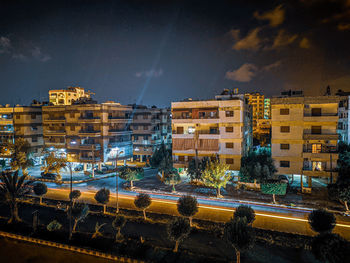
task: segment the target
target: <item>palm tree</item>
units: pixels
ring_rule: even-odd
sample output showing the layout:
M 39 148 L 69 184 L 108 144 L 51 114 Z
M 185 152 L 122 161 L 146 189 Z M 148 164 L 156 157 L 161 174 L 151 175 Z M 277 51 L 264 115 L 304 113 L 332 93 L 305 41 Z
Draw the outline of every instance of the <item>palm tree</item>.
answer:
M 12 170 L 18 170 L 22 169 L 22 173 L 27 176 L 27 168 L 31 166 L 32 166 L 33 162 L 32 158 L 30 157 L 31 153 L 31 147 L 29 142 L 23 138 L 17 138 L 14 143 L 12 142 L 7 142 L 3 148 L 3 152 L 5 151 L 10 154 L 11 163 L 10 161 L 10 163 Z
M 0 175 L 0 179 L 4 184 L 0 184 L 0 200 L 8 203 L 10 207 L 11 212 L 11 216 L 8 223 L 17 222 L 21 221 L 18 215 L 18 199 L 29 193 L 32 190 L 28 187 L 31 182 L 25 182 L 26 176 L 25 174 L 19 177 L 18 174 L 18 170 L 14 172 L 2 172 Z

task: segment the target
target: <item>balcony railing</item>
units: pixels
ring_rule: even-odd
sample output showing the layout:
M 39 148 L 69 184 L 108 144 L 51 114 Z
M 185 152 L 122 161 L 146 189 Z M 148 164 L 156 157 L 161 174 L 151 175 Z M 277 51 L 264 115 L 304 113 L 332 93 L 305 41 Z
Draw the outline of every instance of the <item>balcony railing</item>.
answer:
M 44 121 L 62 121 L 66 119 L 64 116 L 60 116 L 58 117 L 49 117 L 44 119 Z
M 310 112 L 311 113 L 305 112 L 304 115 L 304 117 L 325 117 L 338 116 L 338 113 L 322 113 L 318 115 L 319 114 L 313 114 Z
M 79 133 L 88 134 L 100 133 L 102 131 L 98 130 L 80 130 Z
M 65 130 L 45 130 L 44 133 L 53 134 L 61 133 L 65 133 Z
M 303 135 L 303 139 L 306 140 L 313 140 L 311 139 L 318 140 L 338 140 L 339 138 L 339 134 L 335 133 L 323 133 L 319 134 L 313 133 L 304 133 Z
M 336 146 L 331 147 L 323 146 L 322 146 L 320 150 L 312 151 L 314 150 L 310 147 L 303 147 L 303 152 L 306 153 L 316 153 L 314 154 L 321 153 L 338 153 L 338 150 Z
M 78 118 L 81 120 L 98 120 L 102 118 L 98 116 L 97 116 L 82 116 Z

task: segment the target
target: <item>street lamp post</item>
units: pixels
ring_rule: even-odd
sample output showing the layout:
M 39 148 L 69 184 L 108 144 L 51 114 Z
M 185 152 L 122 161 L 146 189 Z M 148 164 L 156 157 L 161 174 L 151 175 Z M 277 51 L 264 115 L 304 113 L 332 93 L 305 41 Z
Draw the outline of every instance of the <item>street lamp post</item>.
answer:
M 69 165 L 70 177 L 70 196 L 69 194 L 70 201 L 69 218 L 69 239 L 71 239 L 72 235 L 72 163 L 67 164 Z
M 119 183 L 118 185 L 119 180 L 118 163 L 119 154 L 124 153 L 124 151 L 117 151 L 116 158 L 116 166 L 115 164 L 116 168 L 116 214 L 120 213 L 119 212 Z

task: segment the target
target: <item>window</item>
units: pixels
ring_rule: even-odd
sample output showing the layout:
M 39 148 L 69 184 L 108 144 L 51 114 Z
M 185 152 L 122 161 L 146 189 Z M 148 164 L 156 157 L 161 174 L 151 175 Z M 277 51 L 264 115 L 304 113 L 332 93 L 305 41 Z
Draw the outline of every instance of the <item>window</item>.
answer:
M 31 128 L 31 130 L 35 131 L 38 130 L 37 126 L 32 125 Z
M 311 115 L 314 116 L 321 116 L 321 108 L 312 108 L 311 111 Z
M 289 133 L 290 131 L 290 126 L 280 126 L 280 132 L 283 133 Z
M 134 141 L 137 141 L 138 140 L 138 136 L 136 135 L 132 136 L 134 137 Z
M 290 144 L 280 144 L 280 149 L 283 150 L 289 150 L 290 148 Z
M 144 114 L 143 117 L 143 119 L 148 119 L 148 115 L 146 114 Z
M 70 113 L 70 118 L 74 118 L 75 116 L 75 114 L 74 113 Z
M 36 115 L 35 114 L 31 114 L 31 119 L 36 119 Z
M 20 115 L 16 115 L 16 119 L 20 119 Z
M 70 130 L 73 131 L 75 131 L 75 126 L 70 126 Z
M 280 167 L 290 167 L 290 162 L 288 161 L 280 161 Z
M 176 132 L 176 134 L 183 134 L 184 132 L 184 128 L 182 127 L 177 127 Z
M 234 115 L 234 111 L 226 111 L 225 113 L 226 117 L 233 117 Z
M 32 142 L 37 142 L 38 141 L 37 137 L 32 137 Z
M 234 159 L 232 158 L 226 158 L 226 164 L 234 164 Z
M 184 162 L 185 160 L 184 156 L 179 156 L 178 158 L 179 162 Z
M 322 145 L 323 144 L 312 144 L 312 153 L 321 153 Z
M 287 108 L 283 108 L 285 109 L 280 109 L 280 115 L 289 115 L 289 109 Z
M 144 135 L 143 138 L 144 140 L 148 140 L 148 135 Z
M 143 130 L 148 130 L 148 129 L 147 125 L 144 125 L 143 128 Z
M 226 143 L 225 146 L 226 148 L 230 148 L 230 149 L 234 148 L 234 143 Z
M 228 133 L 232 133 L 233 131 L 233 127 L 225 127 L 225 131 Z
M 320 126 L 312 126 L 311 129 L 311 134 L 321 134 L 322 132 L 322 127 Z

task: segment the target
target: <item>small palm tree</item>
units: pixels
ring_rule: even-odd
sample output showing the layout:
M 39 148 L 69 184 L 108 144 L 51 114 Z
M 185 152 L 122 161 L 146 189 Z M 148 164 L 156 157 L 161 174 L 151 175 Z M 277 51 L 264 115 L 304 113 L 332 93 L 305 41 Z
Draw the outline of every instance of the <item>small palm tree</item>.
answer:
M 85 203 L 75 203 L 75 205 L 69 208 L 68 214 L 68 216 L 70 212 L 74 221 L 74 223 L 72 231 L 72 233 L 76 231 L 77 224 L 81 221 L 83 221 L 87 216 L 89 212 L 89 208 L 87 204 Z
M 168 224 L 167 230 L 169 238 L 173 241 L 175 241 L 175 246 L 173 252 L 177 252 L 178 251 L 179 243 L 188 236 L 191 230 L 188 220 L 185 219 L 181 217 L 174 219 L 169 225 Z
M 143 210 L 144 219 L 146 220 L 146 209 L 150 206 L 152 202 L 150 197 L 149 195 L 144 193 L 141 193 L 135 198 L 134 203 L 136 207 Z
M 189 195 L 184 195 L 178 199 L 177 205 L 177 209 L 178 211 L 181 215 L 189 218 L 189 222 L 191 227 L 192 227 L 192 218 L 198 211 L 198 203 L 196 198 Z
M 98 224 L 100 223 L 96 222 L 95 229 L 95 231 L 93 235 L 92 234 L 92 238 L 96 238 L 102 236 L 104 235 L 100 232 L 100 230 L 105 224 L 106 226 L 106 223 L 104 223 L 100 225 Z
M 73 190 L 69 195 L 69 199 L 72 199 L 72 205 L 76 204 L 75 203 L 81 195 L 81 194 L 80 190 Z
M 124 226 L 126 223 L 126 219 L 125 217 L 121 215 L 117 215 L 113 222 L 112 223 L 113 228 L 117 231 L 116 236 L 116 237 L 115 241 L 122 240 L 123 238 L 122 233 L 121 235 L 121 230 Z
M 110 195 L 110 190 L 106 188 L 102 188 L 97 192 L 96 193 L 94 197 L 97 202 L 103 205 L 103 214 L 105 214 L 106 210 L 106 205 L 109 201 Z
M 47 188 L 46 184 L 39 182 L 35 184 L 33 188 L 34 193 L 38 196 L 39 196 L 39 197 L 40 202 L 39 200 L 40 205 L 42 204 L 42 200 L 43 194 L 44 196 L 47 192 Z
M 0 175 L 0 179 L 4 184 L 0 184 L 0 200 L 1 200 L 9 204 L 11 212 L 11 216 L 8 223 L 17 222 L 21 221 L 18 215 L 18 199 L 29 193 L 32 190 L 28 187 L 31 182 L 25 182 L 27 175 L 18 176 L 18 170 L 14 172 L 2 172 Z

